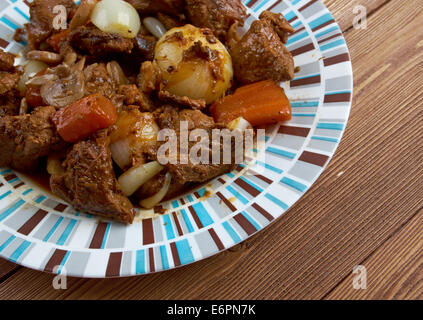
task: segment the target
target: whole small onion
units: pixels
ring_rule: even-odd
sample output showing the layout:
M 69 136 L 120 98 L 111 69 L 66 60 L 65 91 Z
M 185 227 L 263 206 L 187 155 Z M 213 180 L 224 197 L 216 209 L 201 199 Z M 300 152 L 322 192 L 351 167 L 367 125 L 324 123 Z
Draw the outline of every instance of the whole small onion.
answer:
M 188 24 L 184 26 L 171 29 L 160 39 L 156 46 L 155 53 L 155 60 L 160 72 L 165 90 L 174 95 L 182 97 L 186 96 L 191 99 L 198 100 L 204 99 L 208 105 L 209 104 L 222 97 L 231 85 L 233 77 L 232 59 L 224 45 L 216 38 L 209 29 L 201 29 Z
M 42 62 L 35 60 L 31 60 L 27 62 L 27 63 L 24 67 L 24 73 L 21 75 L 20 80 L 18 84 L 18 88 L 21 93 L 24 94 L 26 90 L 26 83 L 30 78 L 34 76 L 41 71 L 42 71 L 48 68 L 48 65 Z
M 104 32 L 114 33 L 126 38 L 135 38 L 137 35 L 141 27 L 140 17 L 134 7 L 127 2 L 120 0 L 103 0 L 96 4 L 91 14 L 91 20 L 94 25 Z

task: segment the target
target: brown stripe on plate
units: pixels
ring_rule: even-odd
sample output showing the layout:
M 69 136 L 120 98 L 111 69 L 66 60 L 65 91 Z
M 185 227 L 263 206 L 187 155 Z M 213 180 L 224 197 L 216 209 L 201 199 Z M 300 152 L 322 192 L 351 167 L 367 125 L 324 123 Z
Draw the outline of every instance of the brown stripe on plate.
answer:
M 203 228 L 203 226 L 193 207 L 191 206 L 188 207 L 188 208 L 191 214 L 199 229 Z
M 142 224 L 143 240 L 143 245 L 147 245 L 155 243 L 154 242 L 154 236 L 153 223 L 152 218 L 148 218 L 150 219 L 146 219 L 142 220 Z
M 327 26 L 335 22 L 335 20 L 331 19 L 333 20 L 327 21 L 327 22 L 312 29 L 312 31 L 316 31 L 325 27 L 326 26 Z
M 247 192 L 252 196 L 254 197 L 258 196 L 261 192 L 243 180 L 239 178 L 240 179 L 238 179 L 234 181 L 235 183 L 236 184 Z
M 100 222 L 97 226 L 91 242 L 89 248 L 94 249 L 100 249 L 102 244 L 103 240 L 108 224 L 109 223 L 104 222 Z
M 266 9 L 269 11 L 270 11 L 276 7 L 277 5 L 281 3 L 281 0 L 276 1 L 270 8 Z
M 257 231 L 255 227 L 240 213 L 233 217 L 242 228 L 249 236 L 256 232 Z
M 224 197 L 222 193 L 218 192 L 216 194 L 225 204 L 232 212 L 235 212 L 237 209 L 229 200 Z
M 312 0 L 310 1 L 299 9 L 300 12 L 304 10 L 316 2 L 318 1 L 316 0 Z
M 297 87 L 299 86 L 312 84 L 319 83 L 321 82 L 321 78 L 320 75 L 315 76 L 299 79 L 293 80 L 290 82 L 290 86 L 293 87 Z
M 315 48 L 313 44 L 314 43 L 310 43 L 306 45 L 293 50 L 291 52 L 292 55 L 295 56 L 311 51 L 315 49 Z
M 198 192 L 194 192 L 195 197 L 198 199 L 202 198 L 201 197 L 199 193 Z
M 172 215 L 174 219 L 177 229 L 179 236 L 182 236 L 183 234 L 183 232 L 178 219 L 177 216 L 176 212 L 172 212 Z
M 18 177 L 14 174 L 10 174 L 4 177 L 7 182 L 8 182 Z
M 122 257 L 122 252 L 114 252 L 110 253 L 108 262 L 106 270 L 106 277 L 116 277 L 120 276 L 120 272 Z
M 296 30 L 292 33 L 289 35 L 292 36 L 300 32 L 301 31 L 305 30 L 305 27 L 304 26 Z
M 293 135 L 291 136 L 307 137 L 310 131 L 310 128 L 306 128 L 290 126 L 280 126 L 278 133 L 282 134 Z
M 329 158 L 328 156 L 320 154 L 314 153 L 315 152 L 304 151 L 300 157 L 299 160 L 322 167 L 325 165 Z
M 266 210 L 256 203 L 255 203 L 251 205 L 253 206 L 252 207 L 265 217 L 269 222 L 274 220 L 274 217 L 268 212 Z
M 60 203 L 53 209 L 60 212 L 64 212 L 64 211 L 68 206 L 64 204 Z
M 64 250 L 56 249 L 53 253 L 46 265 L 44 269 L 44 271 L 48 272 L 53 273 L 54 268 L 60 265 L 64 258 L 67 252 L 68 251 Z
M 287 21 L 290 23 L 291 23 L 297 19 L 299 17 L 296 16 Z
M 270 185 L 273 181 L 270 179 L 250 169 L 248 170 L 248 174 L 253 176 L 261 180 Z
M 344 54 L 337 55 L 323 60 L 324 64 L 324 66 L 329 66 L 343 62 L 350 61 L 350 58 L 348 53 L 342 53 Z
M 14 189 L 17 189 L 22 186 L 26 184 L 24 182 L 20 182 L 20 183 L 14 186 Z
M 329 37 L 318 41 L 319 44 L 329 40 L 335 38 L 339 36 L 342 36 L 342 33 L 339 33 L 335 34 Z
M 29 235 L 34 228 L 43 220 L 48 213 L 47 211 L 40 209 L 31 217 L 31 218 L 20 227 L 17 231 L 18 232 L 25 235 Z
M 0 47 L 5 48 L 9 45 L 9 42 L 5 40 L 0 38 Z
M 255 4 L 259 1 L 257 0 L 252 0 L 246 5 L 250 8 L 254 6 L 254 4 Z
M 150 272 L 155 272 L 155 266 L 154 253 L 153 248 L 149 248 L 149 260 Z
M 183 198 L 180 198 L 179 200 L 183 206 L 184 204 L 185 206 L 185 202 Z
M 175 266 L 180 266 L 181 264 L 178 252 L 176 246 L 176 245 L 173 241 L 170 245 L 171 250 Z
M 154 212 L 154 213 L 158 214 L 162 214 L 166 211 L 162 205 L 158 205 L 153 208 Z
M 213 228 L 212 228 L 208 230 L 209 233 L 219 250 L 220 251 L 224 249 L 224 246 L 220 239 Z
M 0 183 L 0 187 L 1 187 L 5 184 L 2 183 Z
M 235 169 L 236 171 L 241 172 L 244 168 L 242 166 L 238 165 L 235 167 Z
M 218 181 L 222 184 L 225 184 L 226 183 L 225 180 L 221 179 L 223 178 L 218 178 L 217 181 Z
M 328 103 L 345 102 L 349 102 L 351 98 L 351 93 L 339 93 L 341 94 L 337 94 L 325 95 L 324 102 L 324 103 Z

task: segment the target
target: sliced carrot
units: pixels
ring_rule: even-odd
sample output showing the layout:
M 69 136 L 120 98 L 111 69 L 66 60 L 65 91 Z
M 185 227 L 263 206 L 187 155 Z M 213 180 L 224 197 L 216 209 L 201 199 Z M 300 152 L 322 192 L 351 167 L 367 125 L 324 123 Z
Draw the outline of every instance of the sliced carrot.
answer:
M 60 46 L 61 42 L 65 40 L 70 31 L 71 30 L 67 29 L 63 31 L 55 34 L 48 38 L 46 42 L 55 50 L 53 51 L 59 52 L 60 50 Z
M 108 128 L 116 122 L 117 118 L 116 108 L 111 101 L 100 94 L 94 94 L 77 101 L 64 108 L 60 109 L 53 117 L 53 121 L 57 129 L 59 134 L 65 141 L 74 143 L 84 139 L 101 129 Z
M 271 124 L 283 121 L 290 120 L 292 116 L 292 112 L 290 103 L 283 89 L 277 84 L 270 80 L 266 80 L 238 88 L 233 95 L 226 96 L 213 104 L 209 109 L 215 121 L 226 124 L 235 119 L 242 117 L 247 120 L 250 124 L 254 126 Z

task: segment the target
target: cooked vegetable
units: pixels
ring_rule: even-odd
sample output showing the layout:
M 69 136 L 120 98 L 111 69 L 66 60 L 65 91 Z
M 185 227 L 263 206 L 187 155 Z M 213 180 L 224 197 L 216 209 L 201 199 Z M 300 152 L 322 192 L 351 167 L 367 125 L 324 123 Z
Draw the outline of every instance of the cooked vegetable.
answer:
M 64 107 L 82 98 L 83 98 L 85 89 L 85 80 L 82 72 L 77 69 L 75 64 L 75 69 L 71 71 L 71 70 L 62 70 L 66 72 L 71 72 L 70 75 L 64 77 L 59 78 L 56 74 L 46 74 L 45 77 L 52 77 L 52 79 L 39 79 L 42 83 L 37 83 L 38 85 L 42 84 L 40 92 L 43 99 L 46 103 L 57 108 Z M 58 73 L 62 73 L 61 69 Z
M 59 134 L 65 141 L 73 143 L 77 142 L 87 137 L 101 129 L 107 128 L 116 122 L 117 116 L 116 109 L 110 100 L 109 100 L 100 94 L 93 94 L 70 105 L 60 110 L 54 115 L 53 120 L 57 128 Z
M 40 92 L 40 86 L 36 85 L 27 85 L 26 90 L 25 97 L 28 105 L 34 108 L 37 107 L 41 106 L 45 106 L 45 104 Z
M 238 117 L 237 119 L 233 120 L 226 125 L 230 130 L 239 130 L 243 131 L 247 129 L 251 129 L 252 127 L 252 125 L 246 120 L 242 117 Z
M 34 50 L 27 53 L 27 55 L 28 59 L 41 61 L 50 64 L 57 64 L 61 62 L 63 57 L 59 54 L 53 52 L 45 51 Z
M 107 64 L 106 68 L 108 72 L 112 77 L 115 82 L 119 85 L 123 85 L 128 83 L 128 81 L 122 69 L 119 64 L 115 61 L 112 61 Z
M 134 110 L 120 112 L 118 119 L 110 136 L 111 138 L 111 144 L 110 146 L 112 157 L 121 169 L 143 162 L 142 151 L 146 149 L 150 146 L 156 143 L 159 130 L 159 128 L 154 119 L 154 116 L 150 113 L 142 113 L 138 110 Z
M 125 196 L 130 196 L 145 183 L 151 179 L 159 173 L 164 167 L 160 165 L 157 161 L 154 161 L 149 163 L 138 166 L 133 167 L 120 176 L 118 180 L 120 186 Z
M 228 52 L 222 43 L 215 37 L 209 29 L 200 29 L 190 25 L 186 25 L 183 27 L 173 28 L 164 35 L 159 41 L 156 46 L 155 55 L 155 59 L 163 80 L 163 89 L 174 95 L 182 97 L 186 96 L 191 99 L 198 100 L 204 99 L 208 104 L 223 96 L 231 84 L 233 76 L 232 61 Z
M 47 159 L 47 171 L 50 175 L 63 173 L 64 171 L 64 169 L 61 164 L 60 157 L 56 154 L 50 154 Z
M 141 24 L 140 18 L 135 8 L 128 3 L 122 0 L 102 0 L 101 2 L 97 3 L 91 14 L 91 20 L 93 24 L 103 31 L 106 32 L 118 34 L 126 38 L 135 38 L 140 30 Z
M 69 30 L 72 30 L 76 28 L 85 24 L 89 19 L 93 10 L 97 4 L 97 0 L 82 0 L 71 21 L 70 22 L 69 26 Z
M 24 94 L 26 90 L 26 86 L 25 85 L 28 80 L 32 77 L 33 77 L 38 73 L 48 68 L 48 65 L 42 62 L 34 60 L 31 60 L 27 62 L 27 63 L 24 67 L 24 72 L 21 76 L 20 80 L 18 84 L 19 91 L 23 94 Z
M 153 17 L 147 17 L 143 19 L 143 23 L 150 33 L 154 35 L 156 38 L 160 39 L 167 31 L 166 29 L 161 22 L 157 19 Z
M 147 209 L 151 209 L 153 208 L 162 201 L 168 192 L 170 186 L 171 180 L 171 175 L 168 171 L 165 176 L 165 180 L 163 186 L 160 190 L 160 191 L 155 194 L 152 196 L 146 199 L 144 199 L 139 202 L 141 206 Z
M 236 90 L 234 94 L 223 98 L 212 105 L 210 111 L 216 122 L 227 123 L 239 117 L 242 117 L 249 122 L 252 126 L 271 124 L 281 121 L 286 121 L 291 119 L 292 114 L 290 102 L 286 96 L 284 90 L 279 85 L 272 81 L 268 80 L 241 87 Z

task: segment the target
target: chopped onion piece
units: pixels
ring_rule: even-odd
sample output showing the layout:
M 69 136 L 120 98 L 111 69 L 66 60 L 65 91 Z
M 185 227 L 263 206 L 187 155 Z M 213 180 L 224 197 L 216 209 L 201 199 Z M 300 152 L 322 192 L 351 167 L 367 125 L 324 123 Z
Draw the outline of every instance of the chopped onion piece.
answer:
M 27 62 L 27 63 L 24 67 L 24 72 L 20 78 L 20 80 L 18 84 L 18 88 L 21 93 L 24 94 L 26 90 L 26 83 L 30 78 L 34 76 L 41 71 L 42 71 L 48 68 L 48 65 L 42 62 L 34 60 L 31 60 Z
M 94 25 L 104 32 L 114 33 L 122 36 L 126 38 L 135 38 L 140 30 L 141 24 L 140 18 L 134 7 L 127 2 L 120 0 L 102 0 L 101 2 L 97 3 L 91 15 L 91 20 Z
M 159 39 L 167 32 L 167 30 L 161 22 L 157 19 L 153 17 L 146 17 L 143 21 L 144 26 L 148 29 L 149 32 Z
M 171 176 L 169 172 L 167 172 L 165 177 L 165 181 L 163 187 L 154 195 L 146 199 L 144 199 L 139 202 L 141 206 L 147 209 L 151 209 L 153 208 L 162 201 L 168 192 L 170 186 L 171 180 Z
M 253 128 L 251 124 L 246 120 L 242 117 L 240 117 L 232 121 L 227 124 L 228 129 L 232 130 L 236 130 L 237 129 L 243 131 L 247 130 L 245 129 L 249 129 Z
M 93 10 L 97 3 L 97 1 L 95 0 L 83 0 L 76 11 L 75 14 L 70 22 L 69 26 L 69 30 L 72 30 L 78 27 L 83 25 L 88 21 Z
M 161 171 L 164 167 L 160 165 L 157 161 L 138 166 L 133 167 L 127 171 L 119 177 L 118 181 L 123 192 L 125 196 L 130 196 L 145 183 L 151 179 Z
M 53 52 L 45 51 L 34 50 L 27 53 L 27 55 L 28 59 L 33 60 L 38 60 L 46 63 L 57 64 L 61 62 L 63 57 L 59 54 Z
M 112 157 L 113 159 L 120 168 L 123 169 L 130 165 L 131 161 L 131 154 L 130 145 L 128 139 L 123 139 L 118 141 L 117 141 L 110 144 L 110 148 Z
M 47 171 L 50 175 L 54 175 L 63 173 L 64 171 L 63 167 L 62 167 L 60 159 L 57 155 L 53 154 L 51 155 L 49 155 L 47 159 Z

